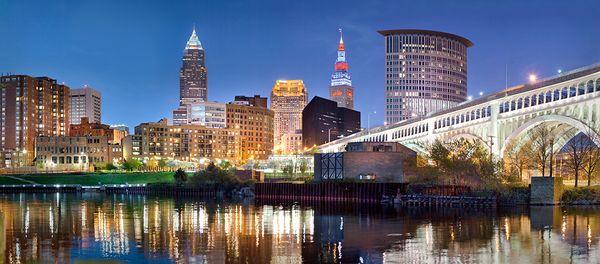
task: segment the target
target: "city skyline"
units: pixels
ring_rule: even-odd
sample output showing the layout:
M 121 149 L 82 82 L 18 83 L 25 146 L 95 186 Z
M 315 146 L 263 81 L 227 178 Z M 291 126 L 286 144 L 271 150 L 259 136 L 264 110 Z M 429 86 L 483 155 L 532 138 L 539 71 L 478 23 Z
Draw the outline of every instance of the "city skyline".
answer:
M 280 15 L 268 13 L 279 6 L 272 2 L 257 8 L 242 2 L 227 4 L 205 3 L 182 3 L 169 7 L 150 2 L 138 12 L 129 12 L 139 6 L 133 4 L 117 5 L 113 3 L 102 6 L 98 12 L 91 12 L 97 4 L 47 3 L 0 3 L 0 15 L 10 23 L 0 23 L 0 34 L 13 36 L 13 41 L 0 43 L 0 72 L 36 76 L 49 76 L 72 87 L 87 85 L 98 87 L 103 95 L 103 117 L 106 123 L 124 123 L 131 127 L 170 116 L 170 111 L 178 102 L 178 71 L 183 47 L 194 24 L 199 38 L 207 50 L 207 68 L 211 68 L 211 101 L 228 102 L 236 94 L 255 94 L 268 95 L 274 81 L 278 79 L 303 79 L 310 90 L 309 98 L 320 96 L 327 98 L 332 59 L 336 53 L 330 48 L 338 42 L 336 31 L 342 27 L 346 38 L 352 40 L 347 45 L 352 52 L 348 59 L 353 66 L 352 74 L 356 92 L 356 110 L 363 112 L 363 124 L 368 112 L 377 111 L 370 122 L 373 126 L 383 123 L 384 91 L 384 40 L 376 30 L 400 28 L 418 28 L 450 32 L 468 38 L 478 44 L 469 50 L 469 81 L 468 94 L 474 97 L 502 89 L 505 85 L 505 68 L 508 64 L 508 86 L 525 82 L 530 73 L 546 76 L 553 75 L 558 69 L 569 70 L 600 61 L 600 48 L 594 45 L 600 37 L 593 33 L 593 16 L 580 16 L 578 11 L 596 8 L 585 1 L 578 1 L 568 5 L 531 3 L 484 3 L 459 5 L 451 3 L 412 3 L 411 10 L 401 17 L 394 12 L 404 5 L 386 7 L 385 2 L 339 5 L 327 2 L 316 5 L 289 2 L 288 6 L 298 11 L 296 15 L 282 19 Z M 46 26 L 16 14 L 25 9 L 32 9 L 32 17 L 46 18 Z M 417 19 L 421 10 L 434 10 L 432 19 Z M 334 18 L 323 18 L 334 8 L 338 10 Z M 42 36 L 47 45 L 39 45 L 35 40 Z M 578 20 L 568 19 L 577 14 Z M 129 27 L 120 27 L 125 22 Z

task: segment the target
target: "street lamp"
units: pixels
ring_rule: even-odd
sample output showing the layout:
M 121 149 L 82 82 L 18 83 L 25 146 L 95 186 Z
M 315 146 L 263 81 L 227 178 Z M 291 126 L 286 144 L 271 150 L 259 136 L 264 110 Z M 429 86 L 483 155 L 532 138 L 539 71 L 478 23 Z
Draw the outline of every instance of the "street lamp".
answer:
M 537 75 L 533 74 L 530 74 L 528 78 L 530 79 L 528 80 L 532 83 L 535 83 L 537 80 Z

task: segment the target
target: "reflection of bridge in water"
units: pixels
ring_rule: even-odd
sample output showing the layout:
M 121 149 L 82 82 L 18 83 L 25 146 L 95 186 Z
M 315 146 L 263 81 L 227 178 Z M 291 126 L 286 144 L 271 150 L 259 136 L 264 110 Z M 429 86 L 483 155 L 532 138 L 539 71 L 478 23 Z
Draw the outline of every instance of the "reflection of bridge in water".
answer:
M 348 142 L 377 141 L 385 141 L 398 142 L 418 152 L 425 152 L 423 147 L 437 139 L 447 141 L 459 138 L 475 139 L 480 140 L 489 146 L 490 142 L 493 154 L 502 157 L 508 144 L 526 141 L 527 132 L 542 123 L 555 127 L 559 137 L 556 149 L 560 149 L 578 132 L 598 131 L 600 127 L 600 64 L 591 66 L 568 72 L 530 84 L 521 85 L 465 103 L 451 109 L 431 114 L 425 117 L 412 119 L 389 125 L 369 129 L 319 146 L 320 152 L 342 152 Z

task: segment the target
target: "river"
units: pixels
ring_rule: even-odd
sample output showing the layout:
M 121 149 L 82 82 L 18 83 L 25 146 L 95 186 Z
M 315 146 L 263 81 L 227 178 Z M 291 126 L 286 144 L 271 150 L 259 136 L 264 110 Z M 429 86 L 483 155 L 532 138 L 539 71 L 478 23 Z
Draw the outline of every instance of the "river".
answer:
M 223 202 L 137 195 L 73 194 L 29 194 L 0 194 L 0 248 L 0 259 L 7 263 L 53 262 L 58 263 L 78 262 L 91 263 L 112 260 L 116 263 L 303 263 L 600 263 L 600 207 L 541 207 L 501 209 L 461 209 L 449 208 L 427 209 L 411 209 L 380 205 L 282 204 L 255 201 Z

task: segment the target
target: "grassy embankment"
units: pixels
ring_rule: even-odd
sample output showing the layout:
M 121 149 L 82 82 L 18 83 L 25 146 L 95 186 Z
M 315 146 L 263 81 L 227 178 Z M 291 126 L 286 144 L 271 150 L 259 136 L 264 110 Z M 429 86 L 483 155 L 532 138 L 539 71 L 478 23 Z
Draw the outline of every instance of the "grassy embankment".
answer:
M 23 184 L 32 184 L 29 182 L 34 182 L 38 184 L 71 184 L 88 185 L 121 184 L 165 183 L 173 183 L 173 172 L 140 172 L 118 173 L 100 173 L 84 173 L 70 174 L 66 173 L 56 174 L 34 174 L 10 175 L 14 177 L 9 177 L 5 175 L 0 175 L 0 185 Z M 23 179 L 24 181 L 18 180 Z

